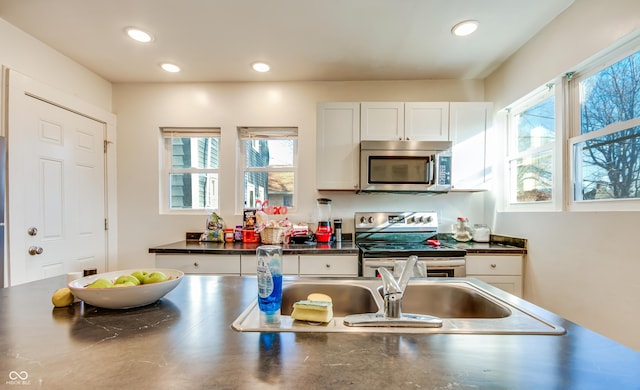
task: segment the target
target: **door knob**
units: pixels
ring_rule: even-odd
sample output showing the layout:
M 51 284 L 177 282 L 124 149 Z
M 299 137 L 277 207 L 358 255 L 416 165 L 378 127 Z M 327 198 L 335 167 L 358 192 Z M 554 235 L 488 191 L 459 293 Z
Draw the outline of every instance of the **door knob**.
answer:
M 28 248 L 28 253 L 33 256 L 34 255 L 38 255 L 43 253 L 43 248 L 41 247 L 32 246 Z

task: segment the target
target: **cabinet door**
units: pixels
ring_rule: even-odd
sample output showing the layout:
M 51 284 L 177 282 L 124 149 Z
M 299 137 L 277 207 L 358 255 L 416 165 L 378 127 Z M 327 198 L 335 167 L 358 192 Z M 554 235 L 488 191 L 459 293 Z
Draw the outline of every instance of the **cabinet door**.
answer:
M 449 102 L 407 102 L 404 109 L 405 121 L 405 139 L 416 141 L 449 141 Z
M 344 255 L 335 255 L 331 256 L 319 255 L 299 255 L 300 276 L 331 276 L 354 277 L 358 277 L 358 256 Z
M 488 131 L 491 127 L 492 104 L 485 102 L 451 102 L 450 107 L 450 120 L 449 127 L 452 144 L 452 183 L 454 189 L 483 189 L 484 184 L 490 179 L 492 168 L 492 163 L 487 157 L 491 155 L 487 150 Z
M 359 183 L 360 103 L 319 103 L 317 107 L 316 150 L 316 187 L 320 190 L 351 190 L 358 189 Z
M 360 136 L 361 140 L 404 140 L 404 102 L 363 102 L 361 105 L 361 125 Z
M 298 255 L 283 255 L 282 260 L 282 269 L 283 275 L 298 275 Z M 257 260 L 256 255 L 241 255 L 241 275 L 256 275 Z
M 520 255 L 466 255 L 466 270 L 467 276 L 479 279 L 485 282 L 519 297 L 522 297 L 523 291 L 523 257 Z
M 523 297 L 523 284 L 521 276 L 506 276 L 480 275 L 472 276 L 502 290 L 521 298 Z
M 232 275 L 240 275 L 240 255 L 174 255 L 156 254 L 156 267 L 161 268 L 168 268 L 177 269 L 189 274 L 209 274 Z

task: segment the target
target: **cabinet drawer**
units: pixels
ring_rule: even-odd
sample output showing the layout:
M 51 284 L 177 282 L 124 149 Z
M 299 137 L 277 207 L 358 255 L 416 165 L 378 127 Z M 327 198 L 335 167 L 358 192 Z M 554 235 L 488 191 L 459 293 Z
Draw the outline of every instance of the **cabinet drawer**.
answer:
M 177 269 L 189 274 L 227 274 L 240 275 L 240 255 L 156 255 L 156 266 L 160 268 L 168 268 Z
M 358 256 L 339 256 L 309 255 L 303 256 L 302 254 L 299 258 L 299 267 L 300 275 L 311 276 L 358 276 Z
M 283 255 L 282 260 L 282 271 L 284 275 L 298 275 L 298 255 Z M 256 275 L 257 261 L 256 255 L 241 255 L 241 275 Z
M 466 260 L 466 271 L 467 275 L 472 275 L 476 274 L 481 275 L 522 275 L 522 256 L 502 255 L 495 255 L 481 256 L 467 255 Z

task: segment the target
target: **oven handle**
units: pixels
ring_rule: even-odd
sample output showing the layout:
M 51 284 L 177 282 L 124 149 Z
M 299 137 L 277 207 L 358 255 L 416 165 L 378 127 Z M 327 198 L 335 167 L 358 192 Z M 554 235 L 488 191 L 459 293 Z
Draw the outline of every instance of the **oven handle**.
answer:
M 456 267 L 465 266 L 466 262 L 464 258 L 447 259 L 437 260 L 428 260 L 423 258 L 418 260 L 421 262 L 426 262 L 428 268 L 432 269 L 433 268 Z M 367 267 L 371 268 L 386 267 L 392 267 L 394 261 L 403 260 L 406 259 L 397 259 L 375 260 L 367 259 L 364 263 Z

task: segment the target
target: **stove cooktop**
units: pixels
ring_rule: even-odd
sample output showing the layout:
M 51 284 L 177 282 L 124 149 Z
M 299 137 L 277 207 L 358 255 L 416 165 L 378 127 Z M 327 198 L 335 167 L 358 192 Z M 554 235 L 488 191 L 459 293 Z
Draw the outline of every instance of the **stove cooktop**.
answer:
M 463 257 L 467 254 L 465 250 L 446 245 L 434 246 L 421 242 L 369 242 L 365 243 L 357 243 L 362 253 L 363 257 L 373 258 L 394 257 L 407 257 L 411 255 L 415 255 L 419 257 Z

